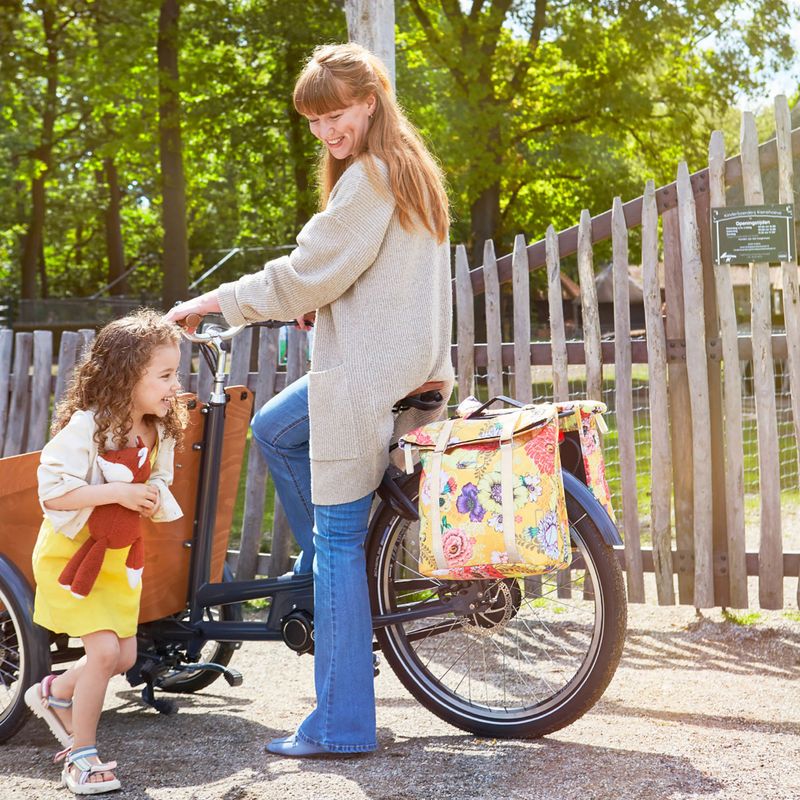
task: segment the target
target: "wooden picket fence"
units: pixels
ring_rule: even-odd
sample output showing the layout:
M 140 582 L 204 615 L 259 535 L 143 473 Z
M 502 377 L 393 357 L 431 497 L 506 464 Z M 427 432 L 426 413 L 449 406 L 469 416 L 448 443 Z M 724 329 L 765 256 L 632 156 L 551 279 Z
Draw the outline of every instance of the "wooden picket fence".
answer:
M 456 247 L 454 290 L 457 334 L 453 354 L 458 376 L 458 400 L 480 389 L 490 396 L 503 393 L 506 383 L 520 401 L 534 401 L 532 369 L 547 368 L 552 384 L 546 387 L 556 401 L 569 399 L 568 367 L 583 364 L 580 392 L 593 399 L 604 400 L 603 379 L 613 363 L 613 398 L 620 478 L 615 498 L 626 546 L 618 554 L 625 568 L 629 601 L 645 602 L 645 574 L 654 574 L 657 602 L 744 608 L 756 601 L 748 591 L 748 576 L 758 576 L 758 604 L 764 608 L 783 608 L 785 581 L 800 573 L 800 553 L 784 551 L 781 524 L 781 481 L 772 360 L 786 360 L 791 388 L 800 387 L 800 297 L 796 264 L 782 264 L 786 334 L 772 334 L 768 264 L 752 265 L 752 333 L 739 331 L 728 267 L 711 266 L 710 209 L 726 205 L 726 188 L 742 187 L 747 205 L 764 203 L 760 171 L 779 170 L 779 203 L 793 202 L 793 158 L 800 155 L 800 130 L 791 131 L 785 97 L 775 103 L 777 138 L 758 147 L 752 115 L 744 114 L 740 155 L 726 160 L 721 132 L 712 134 L 708 168 L 690 175 L 685 163 L 679 164 L 676 182 L 658 189 L 649 181 L 642 196 L 624 204 L 616 197 L 612 209 L 594 217 L 584 210 L 578 225 L 558 233 L 550 226 L 544 239 L 529 245 L 517 235 L 512 253 L 497 259 L 492 241 L 485 242 L 483 266 L 470 270 L 464 246 Z M 81 350 L 93 338 L 93 330 L 63 333 L 54 371 L 52 333 L 0 331 L 0 452 L 5 456 L 38 449 L 46 442 L 52 401 L 61 398 Z M 285 365 L 278 363 L 279 332 L 247 329 L 232 341 L 230 385 L 247 385 L 255 394 L 256 408 L 307 370 L 307 334 L 290 329 Z M 232 557 L 238 579 L 283 572 L 289 564 L 291 537 L 285 516 L 276 497 L 270 556 L 260 554 L 268 469 L 257 447 L 249 448 L 240 550 Z M 741 361 L 753 363 L 758 453 L 760 523 L 758 552 L 746 551 Z M 633 366 L 646 364 L 648 377 L 650 519 L 639 520 Z M 614 340 L 601 337 L 592 245 L 611 239 L 614 282 Z M 647 337 L 632 338 L 630 320 L 628 234 L 640 225 Z M 562 302 L 561 263 L 577 254 L 583 324 L 581 341 L 567 341 Z M 545 267 L 548 285 L 549 341 L 531 342 L 530 272 Z M 211 372 L 185 342 L 180 375 L 185 388 L 207 397 L 211 382 Z M 500 284 L 511 281 L 513 297 L 513 342 L 502 342 Z M 484 295 L 486 343 L 475 343 L 475 312 L 478 295 Z M 800 391 L 791 391 L 791 408 L 795 437 L 800 441 Z M 664 301 L 657 267 L 660 252 L 664 253 Z M 642 546 L 641 523 L 649 528 L 652 546 Z

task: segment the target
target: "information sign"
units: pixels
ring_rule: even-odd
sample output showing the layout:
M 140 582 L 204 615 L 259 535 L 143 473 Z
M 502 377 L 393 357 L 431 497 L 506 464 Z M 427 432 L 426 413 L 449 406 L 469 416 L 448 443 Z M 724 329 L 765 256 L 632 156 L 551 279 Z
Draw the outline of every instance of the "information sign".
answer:
M 712 240 L 713 260 L 716 265 L 774 262 L 794 262 L 796 255 L 793 213 L 793 204 L 712 208 Z

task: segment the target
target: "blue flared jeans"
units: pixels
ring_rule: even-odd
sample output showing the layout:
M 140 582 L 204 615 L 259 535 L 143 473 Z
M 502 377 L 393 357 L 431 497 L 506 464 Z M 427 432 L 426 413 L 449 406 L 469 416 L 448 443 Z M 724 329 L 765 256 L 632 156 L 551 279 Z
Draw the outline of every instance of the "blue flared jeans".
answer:
M 295 572 L 314 574 L 315 676 L 317 706 L 296 731 L 299 738 L 334 752 L 367 752 L 377 749 L 372 651 L 372 628 L 364 548 L 373 493 L 354 501 L 335 505 L 312 505 L 311 498 L 309 435 L 308 378 L 303 377 L 269 400 L 256 414 L 252 422 L 253 436 L 260 445 L 291 528 L 302 551 L 295 565 Z

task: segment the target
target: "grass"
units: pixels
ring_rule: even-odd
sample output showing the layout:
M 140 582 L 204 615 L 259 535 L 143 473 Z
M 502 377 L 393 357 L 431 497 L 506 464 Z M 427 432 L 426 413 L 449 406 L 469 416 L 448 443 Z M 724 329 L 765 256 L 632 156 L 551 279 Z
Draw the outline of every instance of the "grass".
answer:
M 749 612 L 747 611 L 737 612 L 722 608 L 722 615 L 724 619 L 733 624 L 741 626 L 748 626 L 753 625 L 761 621 L 761 614 L 758 612 Z
M 794 622 L 800 622 L 800 610 L 788 610 L 783 612 L 783 616 L 787 619 Z

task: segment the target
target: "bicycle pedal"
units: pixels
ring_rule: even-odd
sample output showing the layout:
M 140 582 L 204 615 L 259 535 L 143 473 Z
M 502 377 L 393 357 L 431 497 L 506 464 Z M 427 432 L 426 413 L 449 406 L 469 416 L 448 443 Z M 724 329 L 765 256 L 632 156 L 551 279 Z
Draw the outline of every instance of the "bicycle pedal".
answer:
M 227 682 L 232 687 L 237 687 L 242 685 L 243 681 L 243 676 L 238 670 L 232 669 L 224 669 L 223 676 Z

